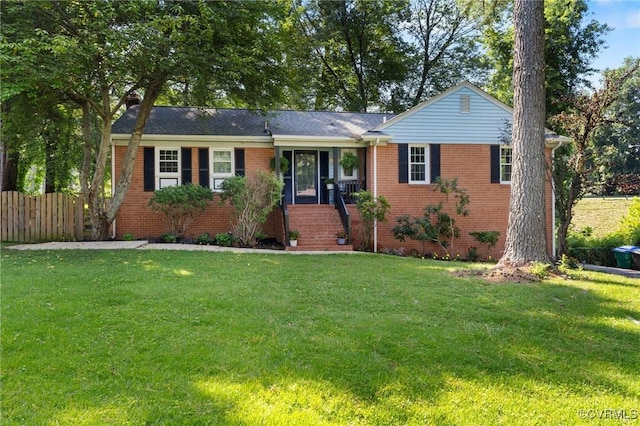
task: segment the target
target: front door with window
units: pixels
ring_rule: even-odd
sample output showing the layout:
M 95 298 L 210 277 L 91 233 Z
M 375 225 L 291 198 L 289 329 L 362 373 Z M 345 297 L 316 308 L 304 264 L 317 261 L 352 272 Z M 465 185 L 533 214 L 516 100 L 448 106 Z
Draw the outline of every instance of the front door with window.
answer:
M 318 166 L 317 162 L 318 156 L 318 151 L 294 151 L 294 190 L 295 204 L 314 204 L 318 203 Z

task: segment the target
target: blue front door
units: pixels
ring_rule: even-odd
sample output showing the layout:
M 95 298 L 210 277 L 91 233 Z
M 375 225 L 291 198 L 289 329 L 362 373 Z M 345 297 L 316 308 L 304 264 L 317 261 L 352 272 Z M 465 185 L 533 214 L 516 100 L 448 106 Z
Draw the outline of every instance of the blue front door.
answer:
M 294 181 L 294 190 L 295 204 L 317 204 L 319 201 L 318 168 L 318 151 L 308 151 L 310 150 L 300 151 L 295 150 L 294 153 L 294 165 L 293 169 Z

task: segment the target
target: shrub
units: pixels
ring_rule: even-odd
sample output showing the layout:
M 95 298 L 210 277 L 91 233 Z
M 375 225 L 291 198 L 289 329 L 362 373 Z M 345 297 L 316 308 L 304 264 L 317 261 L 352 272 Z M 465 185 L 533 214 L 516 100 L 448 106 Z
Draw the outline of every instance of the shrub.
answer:
M 470 247 L 467 251 L 467 260 L 474 262 L 478 260 L 479 258 L 478 254 L 477 249 L 476 247 Z
M 620 225 L 619 232 L 625 240 L 625 244 L 640 245 L 640 198 L 634 197 L 628 211 L 628 214 L 623 217 Z
M 161 236 L 161 240 L 165 242 L 166 243 L 176 243 L 178 239 L 178 238 L 175 234 L 169 233 L 167 233 Z
M 616 262 L 612 250 L 614 248 L 625 244 L 624 236 L 618 232 L 614 232 L 603 237 L 592 237 L 587 234 L 570 231 L 567 239 L 569 246 L 569 256 L 577 259 L 581 262 L 605 266 L 615 266 Z
M 130 233 L 127 233 L 123 235 L 123 241 L 133 241 L 135 240 L 135 236 L 134 235 Z
M 211 243 L 210 234 L 208 233 L 204 233 L 199 236 L 198 236 L 196 240 L 197 244 L 202 245 L 207 245 Z
M 220 246 L 229 247 L 234 243 L 235 239 L 233 235 L 229 233 L 219 233 L 215 235 L 214 240 L 215 238 L 215 243 Z
M 236 210 L 236 221 L 232 225 L 233 234 L 237 237 L 241 244 L 252 247 L 256 244 L 256 236 L 261 226 L 266 220 L 268 215 L 279 202 L 284 184 L 274 173 L 260 170 L 251 179 L 243 176 L 234 176 L 225 180 L 222 184 L 221 203 L 228 201 Z
M 164 221 L 167 228 L 167 233 L 179 237 L 183 236 L 186 232 L 191 224 L 205 211 L 209 203 L 214 198 L 210 189 L 198 185 L 186 184 L 184 185 L 172 186 L 163 188 L 154 192 L 154 196 L 150 199 L 148 204 L 152 210 L 164 214 Z

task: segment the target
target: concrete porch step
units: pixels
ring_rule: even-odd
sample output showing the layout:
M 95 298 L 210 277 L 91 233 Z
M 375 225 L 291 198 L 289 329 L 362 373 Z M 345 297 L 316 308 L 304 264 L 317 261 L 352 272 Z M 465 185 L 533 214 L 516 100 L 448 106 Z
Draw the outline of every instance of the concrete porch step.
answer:
M 285 251 L 353 251 L 353 246 L 347 244 L 343 245 L 339 245 L 335 243 L 331 245 L 329 244 L 312 244 L 302 245 L 298 244 L 298 246 L 294 247 L 289 246 L 285 247 Z

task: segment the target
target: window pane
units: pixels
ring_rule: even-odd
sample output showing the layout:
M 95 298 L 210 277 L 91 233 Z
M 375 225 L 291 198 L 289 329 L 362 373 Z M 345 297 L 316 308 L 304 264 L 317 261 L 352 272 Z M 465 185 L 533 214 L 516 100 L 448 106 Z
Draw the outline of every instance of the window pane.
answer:
M 228 150 L 223 151 L 212 151 L 213 165 L 212 170 L 214 174 L 225 174 L 232 175 L 232 152 Z
M 213 160 L 214 162 L 223 161 L 230 162 L 231 160 L 231 152 L 229 151 L 213 151 Z
M 411 146 L 410 149 L 410 156 L 409 160 L 410 166 L 410 181 L 415 182 L 426 182 L 426 147 L 422 146 Z
M 159 171 L 162 173 L 178 173 L 178 150 L 159 150 Z
M 425 166 L 424 164 L 411 164 L 411 180 L 414 181 L 426 181 Z
M 513 151 L 511 147 L 501 147 L 500 169 L 501 171 L 501 181 L 506 182 L 511 182 L 512 164 L 512 153 Z
M 214 162 L 213 167 L 213 173 L 218 174 L 231 173 L 231 163 Z

